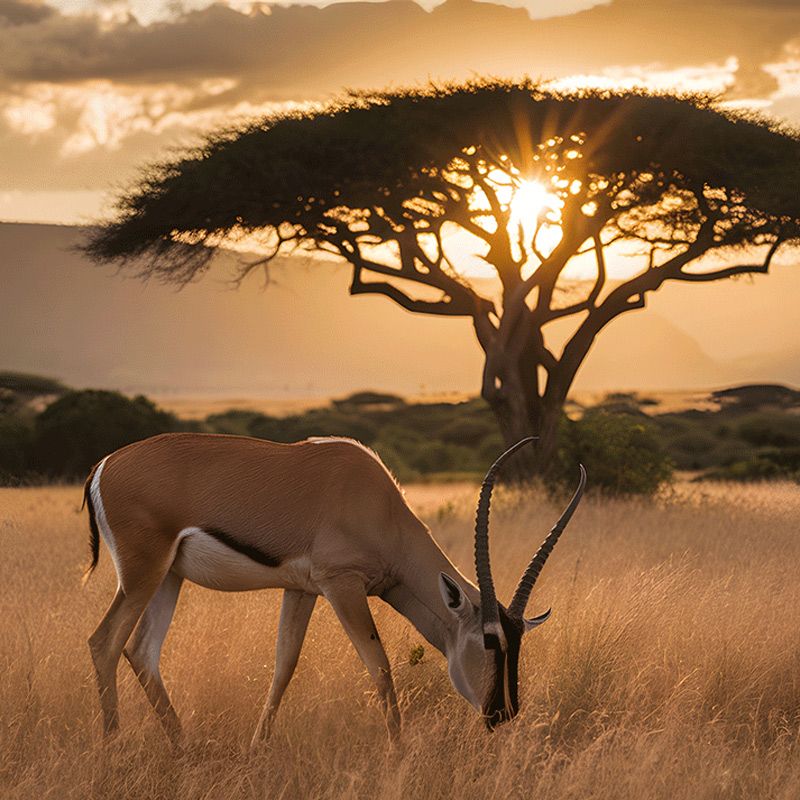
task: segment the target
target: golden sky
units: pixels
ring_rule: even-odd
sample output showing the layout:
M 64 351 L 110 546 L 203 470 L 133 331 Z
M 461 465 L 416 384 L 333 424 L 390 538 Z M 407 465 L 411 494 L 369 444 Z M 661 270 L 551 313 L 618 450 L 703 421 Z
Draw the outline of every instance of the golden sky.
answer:
M 324 395 L 370 386 L 406 392 L 476 389 L 481 357 L 468 322 L 411 316 L 381 297 L 347 299 L 347 270 L 325 263 L 310 282 L 300 262 L 285 262 L 280 283 L 261 294 L 252 283 L 237 292 L 225 290 L 221 271 L 183 292 L 103 275 L 65 249 L 79 233 L 2 222 L 87 223 L 110 214 L 110 197 L 128 184 L 143 164 L 170 156 L 220 125 L 327 101 L 346 88 L 394 87 L 486 75 L 513 78 L 527 76 L 562 87 L 590 86 L 714 92 L 722 105 L 748 107 L 800 126 L 800 2 L 793 0 L 516 0 L 502 4 L 468 0 L 264 4 L 176 0 L 0 0 L 0 241 L 3 245 L 4 328 L 0 337 L 0 367 L 54 374 L 70 383 L 162 392 L 197 391 Z M 800 384 L 797 326 L 781 306 L 800 291 L 792 252 L 782 254 L 771 276 L 704 287 L 670 287 L 654 295 L 647 313 L 631 315 L 609 327 L 579 375 L 579 388 L 716 386 L 738 381 L 777 380 Z M 520 210 L 549 204 L 546 187 L 529 185 L 519 192 Z M 480 281 L 487 273 L 478 258 L 462 257 L 459 269 Z M 624 256 L 608 259 L 611 279 L 627 274 Z M 367 340 L 383 354 L 379 362 L 363 347 Z M 577 262 L 572 279 L 586 278 Z M 382 364 L 399 365 L 389 376 Z
M 723 102 L 761 108 L 777 117 L 800 123 L 800 4 L 793 0 L 615 0 L 611 2 L 522 0 L 503 5 L 456 0 L 423 6 L 404 0 L 377 3 L 287 4 L 176 2 L 84 0 L 0 0 L 0 219 L 71 223 L 88 221 L 109 212 L 108 195 L 127 183 L 141 164 L 162 157 L 221 124 L 328 99 L 345 88 L 370 88 L 485 75 L 508 77 L 533 76 L 562 85 L 649 86 L 660 89 L 701 90 L 720 94 Z
M 281 259 L 272 270 L 272 283 L 264 291 L 261 275 L 253 275 L 236 291 L 225 281 L 232 274 L 220 264 L 206 278 L 177 293 L 173 287 L 121 277 L 113 267 L 93 267 L 71 249 L 81 238 L 79 229 L 0 223 L 0 250 L 4 255 L 0 367 L 57 376 L 74 386 L 106 387 L 161 396 L 200 395 L 223 397 L 318 398 L 369 388 L 412 394 L 477 391 L 482 360 L 469 320 L 410 314 L 381 296 L 348 297 L 349 267 L 329 261 L 310 264 L 306 259 Z M 786 314 L 787 299 L 800 294 L 800 270 L 782 258 L 769 275 L 711 284 L 671 284 L 653 295 L 648 310 L 624 316 L 607 327 L 579 373 L 575 389 L 596 391 L 623 389 L 706 389 L 747 382 L 776 381 L 800 385 L 800 346 L 795 318 Z

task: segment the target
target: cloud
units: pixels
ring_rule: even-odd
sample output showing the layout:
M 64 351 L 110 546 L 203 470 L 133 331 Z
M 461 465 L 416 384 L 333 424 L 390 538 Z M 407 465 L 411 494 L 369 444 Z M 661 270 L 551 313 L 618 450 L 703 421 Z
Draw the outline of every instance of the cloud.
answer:
M 0 0 L 0 24 L 11 26 L 25 25 L 39 22 L 57 13 L 54 9 L 42 3 L 23 0 Z
M 125 179 L 141 161 L 163 157 L 168 147 L 183 146 L 219 124 L 308 101 L 323 100 L 347 87 L 365 88 L 492 75 L 562 80 L 566 84 L 636 85 L 727 92 L 731 100 L 773 99 L 785 110 L 799 107 L 790 99 L 800 93 L 797 64 L 800 53 L 800 4 L 786 0 L 617 0 L 566 16 L 532 19 L 525 9 L 465 0 L 450 0 L 429 11 L 407 0 L 372 3 L 337 3 L 327 6 L 257 6 L 246 12 L 219 3 L 144 25 L 113 6 L 102 14 L 69 16 L 38 2 L 0 0 L 0 148 L 4 163 L 0 189 L 49 186 L 81 188 L 106 187 Z
M 450 0 L 429 12 L 407 0 L 378 3 L 339 3 L 326 6 L 257 6 L 247 14 L 220 3 L 146 26 L 129 17 L 111 24 L 96 16 L 65 16 L 43 6 L 14 0 L 0 0 L 15 22 L 0 27 L 0 74 L 8 81 L 76 81 L 98 79 L 141 83 L 221 76 L 235 77 L 280 99 L 310 95 L 323 96 L 351 81 L 356 85 L 460 76 L 475 71 L 527 72 L 549 78 L 613 67 L 654 63 L 665 67 L 692 66 L 736 57 L 748 82 L 765 61 L 778 59 L 787 40 L 800 34 L 800 8 L 796 2 L 732 0 L 620 0 L 571 15 L 533 21 L 523 9 L 463 0 Z M 766 72 L 764 87 L 774 86 Z

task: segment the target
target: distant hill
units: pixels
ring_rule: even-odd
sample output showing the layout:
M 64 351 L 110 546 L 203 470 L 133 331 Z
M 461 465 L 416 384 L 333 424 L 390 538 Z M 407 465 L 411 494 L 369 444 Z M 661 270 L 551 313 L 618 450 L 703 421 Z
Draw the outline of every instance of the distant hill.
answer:
M 80 240 L 81 229 L 46 225 L 0 224 L 2 291 L 0 298 L 0 369 L 51 375 L 70 385 L 114 388 L 155 394 L 260 395 L 279 397 L 323 397 L 369 388 L 409 395 L 450 391 L 476 393 L 482 359 L 469 322 L 414 316 L 378 297 L 348 297 L 348 268 L 300 259 L 285 260 L 271 268 L 271 285 L 264 291 L 257 276 L 235 292 L 228 287 L 229 270 L 221 263 L 202 281 L 178 292 L 172 287 L 143 283 L 90 264 L 71 248 Z M 785 315 L 786 297 L 800 297 L 800 270 L 778 266 L 774 276 L 710 286 L 668 286 L 651 300 L 649 309 L 617 320 L 600 336 L 578 378 L 578 390 L 709 388 L 748 382 L 800 383 L 800 348 L 794 319 Z

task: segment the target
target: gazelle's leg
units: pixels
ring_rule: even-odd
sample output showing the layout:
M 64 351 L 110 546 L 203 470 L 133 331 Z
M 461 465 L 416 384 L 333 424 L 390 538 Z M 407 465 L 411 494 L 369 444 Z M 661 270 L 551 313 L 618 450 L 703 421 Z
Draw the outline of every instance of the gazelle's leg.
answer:
M 281 608 L 276 649 L 275 668 L 269 694 L 251 742 L 251 749 L 255 748 L 261 741 L 265 741 L 270 735 L 272 722 L 296 667 L 309 622 L 316 600 L 316 596 L 297 590 L 286 589 L 284 593 Z
M 159 663 L 162 646 L 173 617 L 183 579 L 174 573 L 169 572 L 148 604 L 124 652 L 172 743 L 177 745 L 181 734 L 180 722 L 161 678 Z
M 116 672 L 118 663 L 124 647 L 143 611 L 164 577 L 166 569 L 161 568 L 126 591 L 120 586 L 109 608 L 97 628 L 89 639 L 89 645 L 96 672 L 98 686 L 103 714 L 103 724 L 105 736 L 114 732 L 119 728 Z
M 345 630 L 367 668 L 376 686 L 383 706 L 390 737 L 394 740 L 400 733 L 400 717 L 389 663 L 379 637 L 368 603 L 365 588 L 359 579 L 347 577 L 328 583 L 322 587 L 325 596 L 331 604 Z

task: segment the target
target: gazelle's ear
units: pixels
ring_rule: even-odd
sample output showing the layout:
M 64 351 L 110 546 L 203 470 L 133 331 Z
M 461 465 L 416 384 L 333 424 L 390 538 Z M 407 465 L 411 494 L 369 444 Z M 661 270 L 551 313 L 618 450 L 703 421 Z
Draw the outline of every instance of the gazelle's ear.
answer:
M 549 609 L 542 614 L 532 618 L 523 620 L 525 633 L 537 627 L 547 621 L 551 615 L 553 609 Z
M 439 578 L 439 587 L 442 598 L 445 605 L 452 614 L 457 617 L 464 617 L 467 611 L 470 607 L 470 602 L 457 582 L 445 573 L 440 573 Z

